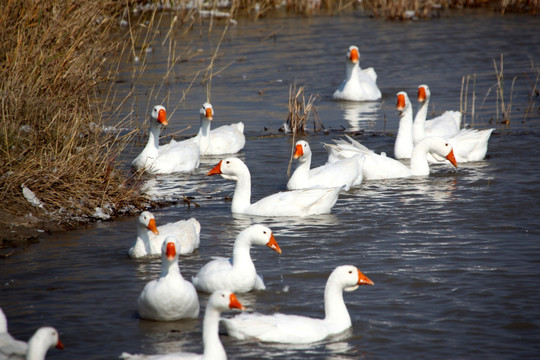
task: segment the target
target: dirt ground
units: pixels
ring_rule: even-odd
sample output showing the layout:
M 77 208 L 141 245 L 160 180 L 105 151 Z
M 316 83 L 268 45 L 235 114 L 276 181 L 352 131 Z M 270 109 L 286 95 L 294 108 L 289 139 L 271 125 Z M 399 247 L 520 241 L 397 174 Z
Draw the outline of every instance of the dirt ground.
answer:
M 53 222 L 48 222 L 41 220 L 34 216 L 23 216 L 21 217 L 13 216 L 4 212 L 4 214 L 0 216 L 0 257 L 5 257 L 11 255 L 12 253 L 21 251 L 30 245 L 39 242 L 41 236 L 52 231 L 64 230 L 61 226 Z

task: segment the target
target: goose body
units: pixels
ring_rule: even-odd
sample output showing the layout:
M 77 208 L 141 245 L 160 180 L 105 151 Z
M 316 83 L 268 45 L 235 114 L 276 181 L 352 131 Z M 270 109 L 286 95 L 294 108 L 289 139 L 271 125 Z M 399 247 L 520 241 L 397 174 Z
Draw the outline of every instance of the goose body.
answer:
M 342 188 L 315 188 L 280 192 L 266 197 L 254 203 L 251 203 L 251 176 L 249 170 L 245 164 L 239 158 L 226 158 L 218 163 L 213 169 L 208 172 L 208 175 L 220 174 L 226 179 L 236 181 L 236 186 L 232 202 L 231 209 L 233 213 L 262 216 L 305 216 L 329 213 L 336 202 Z
M 359 152 L 364 154 L 366 158 L 363 169 L 364 180 L 374 180 L 406 177 L 415 176 L 427 176 L 430 172 L 429 164 L 427 159 L 428 153 L 433 153 L 438 155 L 441 159 L 445 159 L 449 161 L 457 168 L 457 164 L 452 147 L 445 139 L 438 137 L 431 137 L 423 139 L 420 143 L 415 146 L 413 153 L 411 157 L 410 167 L 397 160 L 386 156 L 385 154 L 377 154 L 363 145 L 348 136 L 350 143 L 343 140 L 337 141 L 335 145 L 326 144 L 329 154 L 329 161 L 354 155 Z
M 366 69 L 361 69 L 359 65 L 359 59 L 360 57 L 358 47 L 354 46 L 350 46 L 347 53 L 346 60 L 346 79 L 342 82 L 338 88 L 333 94 L 333 99 L 355 101 L 372 101 L 380 99 L 382 95 L 376 83 L 377 77 L 375 70 L 371 67 Z
M 134 360 L 165 360 L 188 359 L 213 360 L 227 360 L 227 355 L 223 346 L 219 338 L 219 326 L 220 316 L 223 311 L 234 308 L 243 310 L 244 308 L 241 303 L 237 300 L 235 294 L 227 290 L 218 290 L 211 295 L 208 301 L 205 312 L 202 326 L 203 338 L 203 354 L 199 354 L 182 352 L 178 352 L 169 354 L 147 355 L 142 355 L 138 354 L 134 355 L 127 353 L 122 353 L 120 358 Z
M 251 258 L 250 253 L 251 245 L 265 245 L 277 252 L 281 254 L 281 250 L 274 237 L 271 229 L 263 225 L 255 224 L 242 231 L 237 237 L 234 243 L 232 262 L 226 258 L 217 258 L 204 265 L 192 279 L 192 282 L 199 291 L 210 293 L 218 289 L 226 289 L 238 293 L 248 292 L 252 290 L 263 290 L 265 287 L 262 277 L 257 274 L 255 266 Z
M 200 155 L 220 155 L 236 153 L 243 149 L 245 142 L 245 137 L 243 133 L 244 129 L 244 124 L 240 122 L 233 124 L 221 126 L 211 130 L 211 126 L 214 116 L 214 111 L 212 105 L 209 103 L 204 103 L 200 111 L 200 128 L 198 134 L 192 139 L 199 144 Z
M 461 112 L 457 111 L 447 111 L 440 115 L 430 120 L 426 120 L 431 94 L 429 87 L 424 84 L 418 87 L 418 101 L 420 105 L 414 120 L 413 127 L 413 143 L 416 144 L 424 137 L 435 136 L 446 138 L 453 136 L 459 133 L 461 120 Z
M 490 129 L 481 130 L 473 129 L 463 129 L 457 134 L 446 139 L 451 144 L 454 149 L 455 157 L 458 163 L 480 161 L 485 158 L 488 148 L 488 144 L 491 133 L 495 130 L 492 128 Z M 433 153 L 433 158 L 428 158 L 429 161 L 439 163 L 445 161 Z
M 361 185 L 363 177 L 362 174 L 364 161 L 365 157 L 361 154 L 349 158 L 343 159 L 311 169 L 311 164 L 312 152 L 308 142 L 301 140 L 296 142 L 295 152 L 293 157 L 298 160 L 298 165 L 287 183 L 287 189 L 292 190 L 316 187 L 326 188 L 333 187 L 343 187 L 348 191 L 351 187 Z
M 162 244 L 162 269 L 159 278 L 151 281 L 147 283 L 139 296 L 137 303 L 138 312 L 141 318 L 146 319 L 160 321 L 172 321 L 187 318 L 194 318 L 198 317 L 199 311 L 199 304 L 197 292 L 191 283 L 183 278 L 180 272 L 178 264 L 178 251 L 180 248 L 180 243 L 174 236 L 168 236 Z
M 159 145 L 159 136 L 162 128 L 168 124 L 166 117 L 166 111 L 163 106 L 157 105 L 153 109 L 151 115 L 151 126 L 147 144 L 140 154 L 132 161 L 132 165 L 137 169 L 146 171 L 155 174 L 162 174 L 178 172 L 190 172 L 199 166 L 200 151 L 197 142 L 193 141 L 184 141 L 178 142 L 172 139 L 169 144 L 163 145 Z
M 321 319 L 295 315 L 289 315 L 278 313 L 267 315 L 256 313 L 247 313 L 228 319 L 222 320 L 230 336 L 240 339 L 254 339 L 265 342 L 292 343 L 310 343 L 320 341 L 332 335 L 339 334 L 352 326 L 351 319 L 343 299 L 343 291 L 353 291 L 360 285 L 373 285 L 374 283 L 355 267 L 351 265 L 338 266 L 327 279 L 324 295 L 324 301 L 325 317 Z
M 200 241 L 200 232 L 201 228 L 200 224 L 195 218 L 169 223 L 156 227 L 156 223 L 154 215 L 147 211 L 145 211 L 139 215 L 137 223 L 137 237 L 134 243 L 127 253 L 132 258 L 138 258 L 156 256 L 161 255 L 163 241 L 170 235 L 175 236 L 178 240 L 180 245 L 179 254 L 184 255 L 189 254 L 199 247 Z

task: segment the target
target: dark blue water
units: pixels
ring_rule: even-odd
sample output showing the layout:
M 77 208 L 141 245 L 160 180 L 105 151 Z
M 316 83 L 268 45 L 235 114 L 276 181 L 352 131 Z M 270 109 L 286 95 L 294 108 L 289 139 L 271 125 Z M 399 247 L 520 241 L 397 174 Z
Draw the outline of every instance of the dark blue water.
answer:
M 412 359 L 534 359 L 540 357 L 540 187 L 540 166 L 538 98 L 531 115 L 524 114 L 529 103 L 527 74 L 531 75 L 531 62 L 540 61 L 540 49 L 534 35 L 540 32 L 538 18 L 470 12 L 466 15 L 404 24 L 352 15 L 306 19 L 270 18 L 255 22 L 241 21 L 227 31 L 213 72 L 228 66 L 212 80 L 211 99 L 216 111 L 216 124 L 244 121 L 248 140 L 240 156 L 251 169 L 254 200 L 285 188 L 292 138 L 277 131 L 286 117 L 289 85 L 295 82 L 306 87 L 306 94 L 320 94 L 318 116 L 329 132 L 310 133 L 305 137 L 314 151 L 313 166 L 326 162 L 326 152 L 321 144 L 342 137 L 342 129 L 354 130 L 354 137 L 370 148 L 391 154 L 397 123 L 394 94 L 402 89 L 414 94 L 420 82 L 431 85 L 433 112 L 460 108 L 461 77 L 477 73 L 477 128 L 489 127 L 496 100 L 492 89 L 480 112 L 480 105 L 495 82 L 493 60 L 504 54 L 505 80 L 516 78 L 510 127 L 495 123 L 486 161 L 460 165 L 458 171 L 448 166 L 435 166 L 430 177 L 366 182 L 361 187 L 341 195 L 331 214 L 306 218 L 255 218 L 230 215 L 230 203 L 223 198 L 232 194 L 234 184 L 219 177 L 204 176 L 220 158 L 205 159 L 194 174 L 150 178 L 153 196 L 178 200 L 187 194 L 200 207 L 188 206 L 180 201 L 169 207 L 154 210 L 158 224 L 196 216 L 202 226 L 200 250 L 180 260 L 181 273 L 188 279 L 213 256 L 230 256 L 235 235 L 251 223 L 262 222 L 271 228 L 284 253 L 279 256 L 263 246 L 251 249 L 257 269 L 264 277 L 267 290 L 238 296 L 250 309 L 265 313 L 278 312 L 323 317 L 323 291 L 327 277 L 336 266 L 349 263 L 358 266 L 375 284 L 344 295 L 353 323 L 351 331 L 338 338 L 304 346 L 270 345 L 221 337 L 230 359 Z M 25 340 L 42 324 L 57 327 L 66 350 L 49 350 L 50 359 L 113 359 L 123 352 L 162 353 L 181 350 L 202 352 L 200 320 L 165 323 L 138 320 L 135 300 L 145 284 L 160 273 L 159 260 L 130 260 L 126 253 L 135 237 L 135 218 L 125 218 L 43 237 L 40 243 L 0 261 L 0 305 L 8 317 L 10 333 Z M 124 64 L 119 94 L 134 86 L 135 93 L 127 102 L 141 125 L 153 103 L 164 103 L 171 112 L 169 134 L 191 125 L 181 136 L 196 133 L 199 107 L 206 99 L 206 85 L 197 80 L 180 104 L 180 100 L 197 71 L 203 70 L 221 37 L 219 27 L 210 35 L 197 31 L 184 38 L 180 31 L 174 33 L 179 52 L 191 48 L 198 55 L 178 64 L 166 78 L 168 45 L 161 47 L 164 31 L 155 38 L 154 51 L 145 61 L 146 69 L 135 81 L 130 74 L 140 65 Z M 370 108 L 331 101 L 331 94 L 344 76 L 344 52 L 350 43 L 360 46 L 362 66 L 375 66 L 384 99 Z M 138 141 L 124 152 L 126 164 L 141 149 Z M 203 307 L 208 295 L 200 294 Z M 264 38 L 277 30 L 276 38 Z

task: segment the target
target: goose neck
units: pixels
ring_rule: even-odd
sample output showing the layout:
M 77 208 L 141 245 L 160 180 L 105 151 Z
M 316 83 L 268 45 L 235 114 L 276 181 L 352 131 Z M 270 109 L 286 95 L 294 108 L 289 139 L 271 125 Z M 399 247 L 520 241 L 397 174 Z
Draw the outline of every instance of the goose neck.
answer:
M 231 208 L 233 213 L 240 213 L 248 207 L 250 206 L 251 198 L 251 179 L 250 174 L 247 168 L 238 174 L 236 178 L 236 185 L 233 197 Z
M 413 130 L 413 140 L 414 144 L 416 144 L 425 137 L 425 123 L 427 116 L 427 112 L 428 108 L 429 98 L 426 98 L 423 102 L 419 104 L 418 110 L 416 115 L 414 119 Z
M 429 142 L 425 140 L 417 144 L 414 148 L 411 158 L 410 166 L 412 175 L 417 176 L 422 176 L 429 175 L 430 171 L 429 165 L 428 163 L 427 156 L 429 149 Z
M 412 110 L 410 105 L 404 109 L 400 115 L 400 118 L 397 136 L 396 137 L 394 150 L 396 158 L 409 158 L 413 150 L 413 139 L 412 128 L 413 124 L 412 119 Z
M 324 296 L 325 310 L 325 321 L 326 321 L 332 324 L 339 324 L 339 327 L 343 329 L 350 327 L 352 323 L 347 309 L 343 297 L 343 288 L 338 284 L 332 281 L 332 278 L 330 278 L 327 283 L 325 290 Z
M 214 308 L 208 305 L 206 309 L 204 318 L 203 323 L 203 346 L 204 348 L 203 359 L 221 360 L 225 360 L 227 358 L 225 350 L 219 338 L 219 324 L 220 312 Z
M 211 121 L 206 118 L 205 116 L 201 115 L 200 121 L 200 125 L 199 134 L 203 137 L 204 137 L 208 136 L 211 130 Z

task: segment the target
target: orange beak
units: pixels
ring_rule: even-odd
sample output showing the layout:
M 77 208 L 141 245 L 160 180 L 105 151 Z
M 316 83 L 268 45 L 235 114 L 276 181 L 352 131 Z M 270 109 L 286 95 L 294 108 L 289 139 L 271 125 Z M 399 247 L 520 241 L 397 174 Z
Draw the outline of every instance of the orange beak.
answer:
M 176 251 L 175 244 L 171 242 L 167 243 L 166 251 L 166 255 L 168 260 L 173 260 L 176 255 Z
M 222 161 L 220 161 L 216 166 L 207 173 L 207 176 L 219 174 L 221 174 L 221 167 Z
M 62 349 L 60 350 L 64 349 L 64 345 L 63 344 L 59 339 L 56 345 L 56 348 L 58 349 Z
M 166 111 L 164 109 L 160 109 L 158 113 L 158 115 L 157 119 L 161 124 L 165 126 L 169 124 L 168 123 L 166 119 Z
M 230 296 L 230 299 L 229 308 L 236 308 L 241 310 L 245 310 L 245 307 L 239 302 L 234 293 L 233 292 Z
M 354 63 L 358 63 L 359 59 L 359 54 L 357 49 L 352 49 L 350 53 L 350 61 Z
M 453 148 L 448 155 L 446 157 L 457 169 L 458 165 L 458 164 L 455 158 L 453 150 Z
M 212 112 L 212 108 L 207 108 L 206 110 L 205 117 L 209 119 L 209 120 L 213 120 Z
M 399 94 L 397 97 L 397 110 L 399 111 L 403 111 L 403 108 L 404 110 L 406 104 L 405 100 L 405 96 L 403 94 Z
M 148 223 L 147 229 L 151 230 L 152 231 L 154 235 L 159 235 L 159 232 L 156 225 L 155 219 L 150 219 L 149 224 Z
M 265 245 L 267 246 L 278 253 L 281 254 L 282 252 L 280 248 L 273 235 L 272 233 L 269 242 Z
M 295 151 L 292 158 L 297 159 L 302 156 L 303 156 L 303 149 L 301 145 L 299 144 L 297 145 L 296 146 Z
M 374 285 L 373 281 L 371 280 L 366 276 L 359 270 L 358 271 L 358 277 L 359 279 L 357 285 Z
M 418 102 L 423 102 L 426 98 L 426 92 L 424 87 L 422 86 L 418 88 Z

